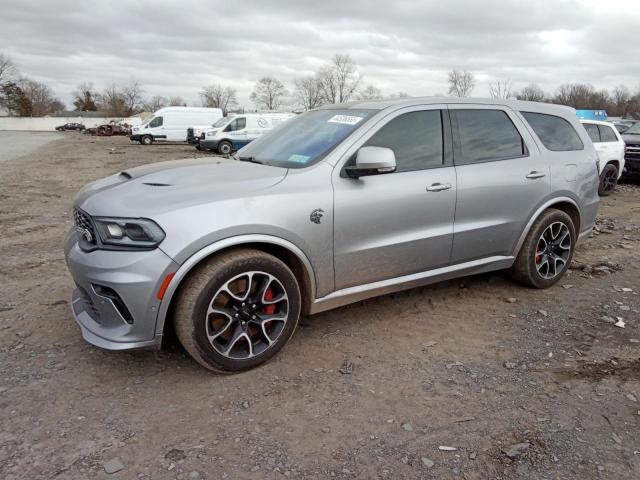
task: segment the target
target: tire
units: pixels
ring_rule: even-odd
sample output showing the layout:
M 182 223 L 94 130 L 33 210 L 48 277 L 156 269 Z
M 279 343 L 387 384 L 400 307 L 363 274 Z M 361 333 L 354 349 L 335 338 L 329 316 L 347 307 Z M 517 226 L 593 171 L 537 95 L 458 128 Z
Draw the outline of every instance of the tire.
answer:
M 562 211 L 552 208 L 543 212 L 538 219 L 534 222 L 510 271 L 512 277 L 517 281 L 527 286 L 540 289 L 552 287 L 563 276 L 571 262 L 575 248 L 576 238 L 575 226 L 570 216 Z
M 226 155 L 230 154 L 233 150 L 233 146 L 232 145 L 229 141 L 223 140 L 218 144 L 217 149 L 218 153 Z
M 613 164 L 609 163 L 604 168 L 600 175 L 600 180 L 598 190 L 599 196 L 608 196 L 612 194 L 615 190 L 617 184 L 618 178 L 618 170 Z
M 230 373 L 248 370 L 265 362 L 274 356 L 290 339 L 298 323 L 301 305 L 300 289 L 293 273 L 282 261 L 273 256 L 254 249 L 239 249 L 212 258 L 196 268 L 186 279 L 178 292 L 174 317 L 175 330 L 182 345 L 195 360 L 207 369 L 222 373 Z
M 202 151 L 202 147 L 198 144 L 199 145 L 195 145 L 195 147 L 198 151 Z
M 152 136 L 148 135 L 144 135 L 140 140 L 140 143 L 144 145 L 151 145 L 153 142 L 154 141 Z

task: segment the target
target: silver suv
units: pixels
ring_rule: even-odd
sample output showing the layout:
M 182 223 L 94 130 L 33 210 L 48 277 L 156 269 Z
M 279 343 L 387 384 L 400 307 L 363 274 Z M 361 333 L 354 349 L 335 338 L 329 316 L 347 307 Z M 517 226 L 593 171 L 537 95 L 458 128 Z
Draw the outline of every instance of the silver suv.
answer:
M 68 267 L 77 285 L 72 302 L 73 313 L 87 342 L 110 350 L 160 346 L 163 333 L 173 325 L 183 346 L 201 365 L 216 371 L 242 371 L 256 366 L 276 354 L 291 337 L 301 314 L 312 314 L 371 297 L 460 276 L 508 268 L 516 280 L 531 287 L 546 288 L 557 282 L 567 269 L 577 242 L 591 231 L 599 202 L 596 150 L 571 108 L 539 103 L 443 98 L 415 98 L 327 106 L 298 116 L 243 148 L 234 158 L 215 157 L 157 163 L 128 170 L 85 186 L 74 201 L 75 227 L 68 233 L 65 250 Z

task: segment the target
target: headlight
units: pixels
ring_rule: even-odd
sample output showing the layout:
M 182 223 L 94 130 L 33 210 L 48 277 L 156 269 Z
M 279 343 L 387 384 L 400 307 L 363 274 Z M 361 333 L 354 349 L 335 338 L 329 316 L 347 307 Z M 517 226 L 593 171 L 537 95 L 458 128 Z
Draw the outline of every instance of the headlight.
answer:
M 207 136 L 215 136 L 216 132 L 214 131 L 209 131 L 211 132 L 207 132 L 206 135 Z
M 165 233 L 156 223 L 151 220 L 142 218 L 117 218 L 95 217 L 93 218 L 99 237 L 103 244 L 125 247 L 140 248 L 153 248 L 160 244 L 165 237 Z

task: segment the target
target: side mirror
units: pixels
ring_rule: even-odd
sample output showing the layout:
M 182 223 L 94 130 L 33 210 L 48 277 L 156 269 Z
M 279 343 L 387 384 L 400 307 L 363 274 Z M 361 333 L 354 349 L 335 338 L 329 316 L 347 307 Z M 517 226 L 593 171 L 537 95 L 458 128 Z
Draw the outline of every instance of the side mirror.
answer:
M 379 175 L 377 174 L 393 173 L 396 169 L 396 164 L 395 155 L 392 149 L 382 147 L 371 146 L 360 148 L 357 153 L 355 165 L 346 167 L 344 172 L 351 178 L 358 178 L 362 176 Z

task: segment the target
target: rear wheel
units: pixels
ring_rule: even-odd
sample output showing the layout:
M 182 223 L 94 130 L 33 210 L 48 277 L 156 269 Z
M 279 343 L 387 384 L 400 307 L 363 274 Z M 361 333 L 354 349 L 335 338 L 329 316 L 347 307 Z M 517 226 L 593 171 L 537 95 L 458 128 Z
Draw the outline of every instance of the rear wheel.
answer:
M 218 153 L 222 154 L 227 155 L 231 153 L 233 149 L 231 143 L 225 140 L 224 140 L 219 143 L 217 148 L 218 152 Z
M 282 348 L 293 334 L 299 318 L 301 301 L 299 288 L 295 277 L 289 268 L 277 258 L 258 250 L 242 249 L 213 258 L 202 265 L 188 277 L 178 294 L 175 313 L 175 324 L 177 336 L 184 347 L 193 358 L 208 369 L 221 372 L 236 372 L 251 369 L 270 359 Z
M 146 135 L 142 137 L 140 141 L 142 145 L 151 145 L 153 142 L 153 137 L 149 135 Z
M 600 196 L 608 196 L 613 193 L 616 187 L 618 179 L 618 169 L 612 164 L 607 164 L 600 175 L 600 180 L 598 192 Z
M 575 228 L 571 217 L 563 211 L 552 209 L 548 209 L 535 221 L 528 234 L 514 264 L 511 269 L 512 276 L 521 283 L 534 288 L 548 288 L 557 282 L 565 273 L 571 261 L 575 247 L 576 237 Z

